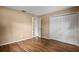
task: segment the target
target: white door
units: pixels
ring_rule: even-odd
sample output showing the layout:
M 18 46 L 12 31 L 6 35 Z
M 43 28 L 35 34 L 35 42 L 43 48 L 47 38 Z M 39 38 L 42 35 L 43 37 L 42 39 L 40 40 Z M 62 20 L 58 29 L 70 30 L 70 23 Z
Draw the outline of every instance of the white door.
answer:
M 41 21 L 40 17 L 36 16 L 34 18 L 33 16 L 32 23 L 32 30 L 33 28 L 32 33 L 33 37 L 38 37 L 36 36 L 41 37 Z

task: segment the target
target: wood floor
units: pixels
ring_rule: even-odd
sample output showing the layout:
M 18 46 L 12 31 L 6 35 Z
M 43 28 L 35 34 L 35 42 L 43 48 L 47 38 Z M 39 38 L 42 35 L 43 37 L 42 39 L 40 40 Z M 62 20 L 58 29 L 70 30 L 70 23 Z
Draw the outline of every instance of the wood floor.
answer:
M 19 42 L 6 45 L 2 46 L 0 46 L 0 51 L 3 52 L 79 52 L 79 47 L 77 47 L 77 46 L 65 43 L 54 40 L 50 39 L 38 38 L 40 39 L 32 38 L 34 39 L 30 39 Z

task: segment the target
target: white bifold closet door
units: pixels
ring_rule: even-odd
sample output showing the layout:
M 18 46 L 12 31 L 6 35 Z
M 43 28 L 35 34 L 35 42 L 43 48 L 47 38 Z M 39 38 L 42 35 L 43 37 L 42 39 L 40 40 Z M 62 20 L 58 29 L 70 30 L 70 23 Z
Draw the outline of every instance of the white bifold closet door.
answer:
M 36 36 L 41 37 L 41 18 L 37 16 L 36 16 L 32 18 L 32 36 L 34 37 L 38 37 Z
M 56 16 L 50 16 L 49 25 L 49 36 L 52 40 L 53 39 L 67 43 L 74 44 L 79 46 L 79 35 L 78 37 L 79 33 L 79 14 L 72 14 L 68 15 Z

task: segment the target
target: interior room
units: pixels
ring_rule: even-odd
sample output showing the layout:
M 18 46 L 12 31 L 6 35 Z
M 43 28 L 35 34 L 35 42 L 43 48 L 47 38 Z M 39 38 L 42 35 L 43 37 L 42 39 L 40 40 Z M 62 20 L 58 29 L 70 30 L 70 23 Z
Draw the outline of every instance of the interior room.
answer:
M 77 6 L 0 6 L 0 52 L 79 52 L 79 7 Z

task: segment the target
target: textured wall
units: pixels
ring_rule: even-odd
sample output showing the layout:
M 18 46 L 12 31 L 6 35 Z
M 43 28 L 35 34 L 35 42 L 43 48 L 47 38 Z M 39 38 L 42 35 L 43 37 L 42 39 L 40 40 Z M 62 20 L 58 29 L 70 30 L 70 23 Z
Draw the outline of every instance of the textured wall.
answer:
M 32 38 L 32 15 L 25 13 L 24 13 L 20 11 L 18 11 L 11 9 L 3 7 L 0 7 L 0 45 L 2 45 L 8 43 L 22 40 Z
M 41 36 L 44 38 L 49 38 L 49 17 L 45 16 L 42 16 L 41 19 Z

